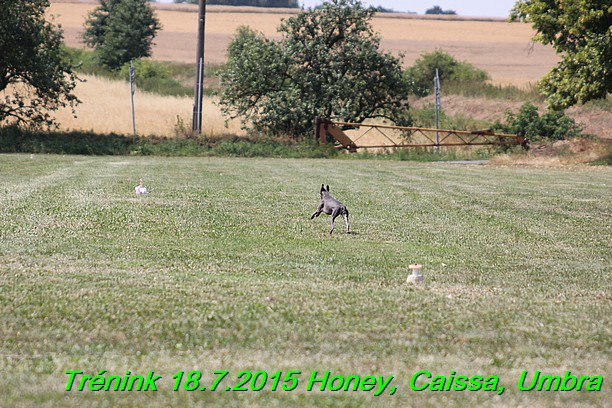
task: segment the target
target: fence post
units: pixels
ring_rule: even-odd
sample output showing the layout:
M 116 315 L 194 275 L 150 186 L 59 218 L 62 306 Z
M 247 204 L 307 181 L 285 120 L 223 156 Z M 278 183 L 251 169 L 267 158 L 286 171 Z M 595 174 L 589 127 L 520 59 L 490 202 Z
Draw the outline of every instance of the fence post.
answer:
M 134 140 L 136 137 L 135 113 L 134 102 L 134 95 L 135 89 L 134 85 L 135 79 L 135 69 L 132 61 L 130 61 L 129 76 L 130 83 L 131 97 L 132 118 L 133 128 L 133 134 Z
M 315 140 L 317 140 L 322 144 L 326 144 L 327 142 L 326 121 L 322 118 L 316 115 L 315 120 Z

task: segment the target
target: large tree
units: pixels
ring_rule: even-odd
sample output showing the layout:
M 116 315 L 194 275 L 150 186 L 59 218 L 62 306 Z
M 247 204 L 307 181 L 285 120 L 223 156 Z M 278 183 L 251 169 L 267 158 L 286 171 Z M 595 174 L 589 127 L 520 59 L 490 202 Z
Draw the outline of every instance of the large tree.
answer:
M 552 0 L 521 0 L 516 3 L 511 13 L 511 19 L 531 22 L 537 31 L 534 40 L 546 44 L 552 45 L 562 59 L 549 73 L 540 80 L 539 87 L 547 98 L 548 105 L 554 109 L 563 109 L 578 103 L 584 103 L 590 100 L 602 98 L 612 91 L 612 6 L 609 0 L 588 0 L 574 1 Z
M 407 85 L 402 76 L 401 59 L 380 50 L 380 38 L 373 32 L 370 21 L 375 11 L 363 7 L 359 0 L 331 0 L 318 9 L 302 12 L 284 21 L 279 29 L 283 39 L 276 42 L 248 28 L 242 27 L 229 46 L 227 71 L 222 75 L 223 91 L 220 102 L 221 109 L 228 117 L 241 117 L 244 124 L 251 123 L 255 129 L 298 136 L 311 132 L 314 116 L 322 116 L 336 120 L 359 123 L 371 117 L 384 117 L 405 125 Z
M 74 106 L 79 102 L 72 92 L 76 85 L 77 78 L 70 64 L 63 54 L 62 49 L 63 34 L 60 27 L 45 20 L 45 12 L 49 5 L 49 0 L 0 0 L 0 122 L 37 127 L 54 125 L 54 120 L 51 113 L 61 107 Z
M 154 38 L 161 25 L 147 0 L 101 0 L 100 5 L 89 14 L 85 24 L 85 30 L 83 36 L 86 44 L 96 50 L 102 64 L 112 69 L 116 69 L 133 59 L 150 56 Z

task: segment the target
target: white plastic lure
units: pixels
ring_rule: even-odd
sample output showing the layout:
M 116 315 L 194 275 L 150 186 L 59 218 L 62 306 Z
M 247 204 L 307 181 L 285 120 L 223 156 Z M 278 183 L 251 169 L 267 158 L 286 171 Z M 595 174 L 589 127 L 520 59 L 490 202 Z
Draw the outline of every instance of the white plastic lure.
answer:
M 147 188 L 143 185 L 143 181 L 144 180 L 140 179 L 139 185 L 135 187 L 135 193 L 138 195 L 144 194 L 148 194 Z

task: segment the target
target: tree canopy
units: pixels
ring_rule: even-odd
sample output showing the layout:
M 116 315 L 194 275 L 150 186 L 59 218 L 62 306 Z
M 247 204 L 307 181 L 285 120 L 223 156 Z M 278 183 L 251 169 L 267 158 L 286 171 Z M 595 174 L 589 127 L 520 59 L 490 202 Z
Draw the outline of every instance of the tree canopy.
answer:
M 116 69 L 133 59 L 150 56 L 154 38 L 161 25 L 147 0 L 101 0 L 99 6 L 90 13 L 85 23 L 85 31 L 83 35 L 86 44 L 96 50 L 101 63 L 112 69 Z
M 444 15 L 457 15 L 456 11 L 452 10 L 443 10 L 440 6 L 436 5 L 426 10 L 425 14 Z
M 375 11 L 363 7 L 359 0 L 331 0 L 318 9 L 305 11 L 285 20 L 278 29 L 283 38 L 278 41 L 271 40 L 247 27 L 241 27 L 229 47 L 227 71 L 222 75 L 223 91 L 220 101 L 221 110 L 229 117 L 241 117 L 243 124 L 251 123 L 255 129 L 298 136 L 312 132 L 313 117 L 320 116 L 347 122 L 360 122 L 373 117 L 385 117 L 404 125 L 408 87 L 402 76 L 401 59 L 380 50 L 380 39 L 373 31 L 370 21 Z
M 553 46 L 562 59 L 539 83 L 540 89 L 547 98 L 548 105 L 554 109 L 563 109 L 578 103 L 584 103 L 590 100 L 603 98 L 612 91 L 612 6 L 609 0 L 591 0 L 573 1 L 551 0 L 521 0 L 516 3 L 511 13 L 511 20 L 520 20 L 532 23 L 537 32 L 533 40 Z
M 45 12 L 49 5 L 49 0 L 0 0 L 0 65 L 0 122 L 36 127 L 54 125 L 54 120 L 50 113 L 62 107 L 77 105 L 78 100 L 72 92 L 78 79 L 62 50 L 63 33 L 60 27 L 46 21 Z

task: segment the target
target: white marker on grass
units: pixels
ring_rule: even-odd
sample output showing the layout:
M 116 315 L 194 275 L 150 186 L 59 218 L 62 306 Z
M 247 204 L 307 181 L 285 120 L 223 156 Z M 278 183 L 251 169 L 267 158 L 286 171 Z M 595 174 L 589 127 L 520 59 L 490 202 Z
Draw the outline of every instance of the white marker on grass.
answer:
M 409 269 L 412 271 L 412 275 L 408 275 L 406 282 L 409 283 L 420 283 L 424 281 L 424 278 L 421 272 L 422 265 L 416 263 L 414 264 L 409 265 Z

